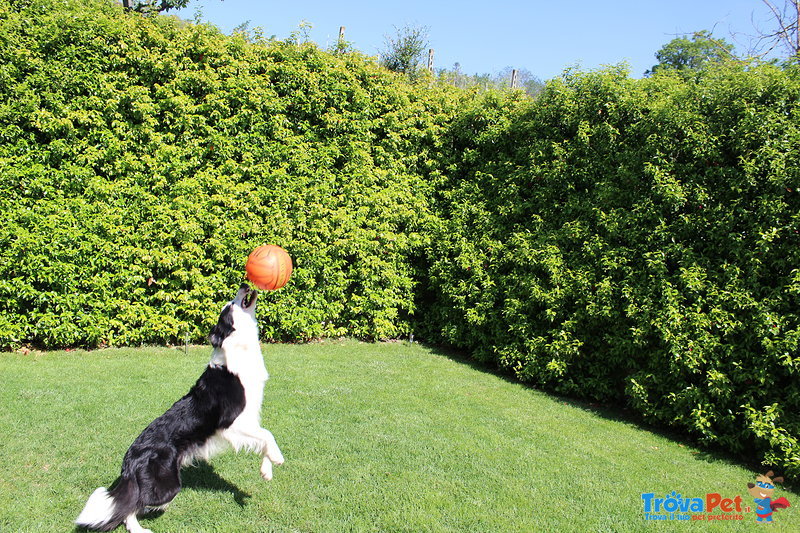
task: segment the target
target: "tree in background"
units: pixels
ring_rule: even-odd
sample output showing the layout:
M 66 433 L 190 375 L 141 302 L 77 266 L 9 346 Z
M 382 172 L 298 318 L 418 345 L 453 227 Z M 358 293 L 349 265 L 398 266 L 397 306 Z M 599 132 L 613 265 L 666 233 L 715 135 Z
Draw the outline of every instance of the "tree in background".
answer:
M 415 78 L 424 63 L 424 53 L 429 46 L 428 35 L 430 29 L 426 26 L 413 26 L 407 25 L 401 28 L 395 27 L 396 32 L 394 36 L 385 36 L 385 49 L 380 52 L 380 63 L 388 69 Z
M 186 7 L 190 0 L 122 0 L 122 4 L 125 9 L 131 10 L 144 13 L 155 13 Z
M 736 58 L 733 52 L 734 46 L 723 39 L 714 38 L 710 32 L 706 30 L 693 33 L 692 38 L 680 37 L 674 39 L 662 47 L 655 55 L 659 62 L 644 74 L 651 75 L 660 70 L 676 70 L 687 74 L 701 71 L 711 64 Z

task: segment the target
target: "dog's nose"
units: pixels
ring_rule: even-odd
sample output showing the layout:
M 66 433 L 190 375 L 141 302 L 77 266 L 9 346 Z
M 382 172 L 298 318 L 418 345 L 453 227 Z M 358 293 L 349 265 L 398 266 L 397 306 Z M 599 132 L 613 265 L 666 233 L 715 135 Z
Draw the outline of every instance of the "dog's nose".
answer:
M 249 292 L 251 290 L 250 286 L 246 283 L 243 282 L 240 286 L 239 290 L 245 290 Z

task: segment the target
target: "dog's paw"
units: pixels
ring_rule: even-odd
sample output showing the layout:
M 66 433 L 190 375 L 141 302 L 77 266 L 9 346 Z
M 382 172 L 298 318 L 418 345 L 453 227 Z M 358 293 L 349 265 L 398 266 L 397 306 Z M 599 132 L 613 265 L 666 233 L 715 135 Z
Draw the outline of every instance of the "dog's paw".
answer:
M 128 516 L 125 520 L 125 527 L 129 533 L 154 533 L 149 529 L 143 528 L 138 522 L 135 514 L 133 514 Z
M 265 457 L 262 462 L 260 470 L 261 477 L 265 480 L 269 481 L 273 478 L 273 474 L 272 463 L 269 459 Z
M 282 465 L 284 462 L 284 458 L 280 449 L 274 441 L 266 447 L 265 460 L 268 458 L 274 465 Z
M 281 452 L 278 449 L 277 453 L 270 454 L 269 458 L 272 463 L 273 464 L 279 466 L 283 464 L 284 464 L 285 460 Z

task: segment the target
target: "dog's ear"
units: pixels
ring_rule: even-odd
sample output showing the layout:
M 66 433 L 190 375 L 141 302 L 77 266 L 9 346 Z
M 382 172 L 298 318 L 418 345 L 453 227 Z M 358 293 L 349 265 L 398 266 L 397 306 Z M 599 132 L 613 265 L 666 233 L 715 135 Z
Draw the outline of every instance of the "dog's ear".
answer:
M 755 484 L 753 483 L 747 483 L 747 487 L 750 489 L 754 488 L 755 486 Z
M 234 329 L 233 324 L 233 316 L 231 306 L 227 305 L 222 311 L 218 320 L 218 323 L 213 327 L 209 336 L 209 340 L 213 347 L 219 349 L 224 341 L 231 333 Z
M 784 482 L 784 478 L 782 477 L 777 477 L 773 479 L 773 483 L 782 483 Z
M 774 474 L 775 473 L 771 470 L 764 474 L 765 477 L 772 478 L 772 477 Z

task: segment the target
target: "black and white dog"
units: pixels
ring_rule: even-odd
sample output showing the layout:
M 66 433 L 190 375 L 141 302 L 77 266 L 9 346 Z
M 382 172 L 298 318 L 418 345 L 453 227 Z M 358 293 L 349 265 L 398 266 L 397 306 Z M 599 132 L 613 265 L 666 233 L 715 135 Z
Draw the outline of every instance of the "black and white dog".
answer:
M 138 522 L 136 515 L 150 509 L 163 509 L 181 489 L 180 468 L 198 459 L 206 459 L 229 446 L 236 450 L 247 449 L 262 454 L 261 475 L 266 480 L 272 479 L 272 464 L 281 465 L 284 459 L 272 434 L 260 426 L 260 414 L 264 385 L 268 377 L 261 352 L 255 313 L 257 292 L 243 284 L 232 301 L 225 305 L 210 335 L 213 350 L 210 363 L 191 390 L 141 433 L 125 454 L 120 477 L 111 489 L 99 488 L 91 495 L 85 507 L 76 520 L 78 526 L 108 532 L 124 522 L 130 533 L 149 533 Z

